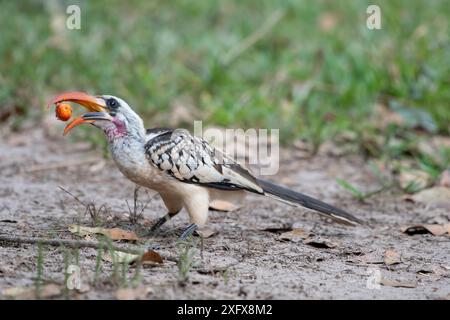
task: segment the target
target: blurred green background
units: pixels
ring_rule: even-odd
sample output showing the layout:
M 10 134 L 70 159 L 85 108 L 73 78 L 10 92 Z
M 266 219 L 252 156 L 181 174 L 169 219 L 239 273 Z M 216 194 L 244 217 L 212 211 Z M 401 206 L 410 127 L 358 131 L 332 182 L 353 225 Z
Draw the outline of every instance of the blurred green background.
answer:
M 408 114 L 415 126 L 419 125 L 429 133 L 449 134 L 450 115 L 450 54 L 449 31 L 450 7 L 447 1 L 221 1 L 12 1 L 2 0 L 0 4 L 0 121 L 18 130 L 26 119 L 39 119 L 47 99 L 62 91 L 81 90 L 96 94 L 112 94 L 123 98 L 144 117 L 147 127 L 166 125 L 192 126 L 192 119 L 202 119 L 210 124 L 244 128 L 250 127 L 281 128 L 280 135 L 286 144 L 301 137 L 317 145 L 339 133 L 351 131 L 359 137 L 378 130 L 372 118 L 378 104 Z M 371 4 L 380 5 L 382 17 L 382 30 L 368 30 L 366 26 L 366 7 Z M 81 30 L 66 29 L 66 6 L 77 3 L 81 9 Z

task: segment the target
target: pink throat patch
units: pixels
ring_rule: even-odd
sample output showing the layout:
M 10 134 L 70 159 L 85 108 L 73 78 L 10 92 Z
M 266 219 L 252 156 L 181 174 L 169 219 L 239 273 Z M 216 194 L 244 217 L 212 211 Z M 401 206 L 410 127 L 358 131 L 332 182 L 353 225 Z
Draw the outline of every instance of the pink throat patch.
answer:
M 121 121 L 116 118 L 113 118 L 112 122 L 114 125 L 114 127 L 107 128 L 105 131 L 106 134 L 110 140 L 112 140 L 116 138 L 124 136 L 127 134 L 127 130 L 124 122 Z

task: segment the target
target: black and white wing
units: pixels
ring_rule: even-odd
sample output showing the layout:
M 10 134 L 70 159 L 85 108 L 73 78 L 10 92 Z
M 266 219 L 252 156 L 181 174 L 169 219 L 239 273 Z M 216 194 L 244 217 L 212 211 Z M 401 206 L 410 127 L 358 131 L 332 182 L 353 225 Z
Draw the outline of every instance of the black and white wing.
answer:
M 199 137 L 193 136 L 186 130 L 158 129 L 147 130 L 147 142 L 145 146 L 146 155 L 152 165 L 158 168 L 169 176 L 182 182 L 195 184 L 213 188 L 228 190 L 236 190 L 243 189 L 260 194 L 263 194 L 293 206 L 302 206 L 319 212 L 342 223 L 353 225 L 363 222 L 347 212 L 319 200 L 268 181 L 256 178 L 245 168 L 226 156 Z
M 201 138 L 191 135 L 187 130 L 181 129 L 174 130 L 165 128 L 147 130 L 147 142 L 145 146 L 146 155 L 150 163 L 166 173 L 170 176 L 182 182 L 196 184 L 219 189 L 232 190 L 245 189 L 254 192 L 263 194 L 263 191 L 256 179 L 249 171 L 216 149 L 207 142 Z

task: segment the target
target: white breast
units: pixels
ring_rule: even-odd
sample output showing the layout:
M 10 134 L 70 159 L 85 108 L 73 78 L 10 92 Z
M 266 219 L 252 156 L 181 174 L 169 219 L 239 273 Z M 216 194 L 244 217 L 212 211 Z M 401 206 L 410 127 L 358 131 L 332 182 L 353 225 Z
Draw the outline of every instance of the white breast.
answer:
M 150 164 L 145 155 L 144 149 L 143 145 L 129 140 L 130 139 L 120 139 L 120 141 L 116 141 L 110 145 L 110 151 L 115 162 L 120 171 L 129 179 L 135 183 L 158 191 L 166 185 L 165 181 L 167 178 L 163 176 L 160 170 Z

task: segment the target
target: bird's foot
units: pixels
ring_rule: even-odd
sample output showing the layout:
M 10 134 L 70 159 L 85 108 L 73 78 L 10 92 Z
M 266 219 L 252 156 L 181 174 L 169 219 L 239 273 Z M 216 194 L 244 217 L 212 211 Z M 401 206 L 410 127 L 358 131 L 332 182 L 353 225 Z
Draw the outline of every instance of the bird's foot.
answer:
M 194 223 L 192 223 L 185 229 L 178 239 L 180 241 L 184 241 L 194 233 L 198 228 L 198 226 Z
M 175 214 L 171 214 L 169 213 L 160 218 L 158 220 L 150 229 L 151 230 L 147 232 L 142 235 L 141 237 L 147 237 L 152 236 L 154 235 L 156 231 L 158 231 L 161 227 L 163 225 L 172 218 Z

